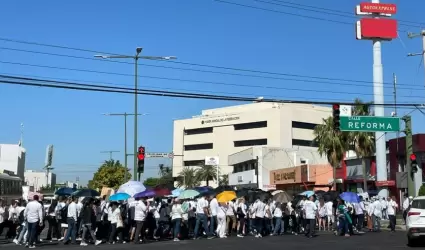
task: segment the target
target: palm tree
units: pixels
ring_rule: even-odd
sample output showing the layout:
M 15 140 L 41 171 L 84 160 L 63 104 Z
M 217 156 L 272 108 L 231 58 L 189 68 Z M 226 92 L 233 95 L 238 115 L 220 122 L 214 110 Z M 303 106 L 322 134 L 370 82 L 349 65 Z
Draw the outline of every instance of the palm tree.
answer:
M 228 177 L 230 176 L 226 175 L 221 175 L 221 178 L 219 180 L 219 186 L 225 186 L 229 185 L 228 182 L 229 184 L 229 179 Z
M 200 181 L 197 177 L 196 173 L 197 173 L 196 169 L 188 167 L 184 167 L 182 171 L 179 174 L 177 178 L 177 186 L 180 187 L 193 188 L 200 185 Z
M 209 182 L 210 180 L 214 181 L 217 180 L 217 167 L 208 165 L 209 166 L 202 166 L 196 171 L 196 175 L 199 181 L 206 181 L 206 186 L 209 186 Z
M 349 137 L 350 147 L 355 151 L 357 156 L 361 159 L 362 163 L 363 181 L 363 186 L 364 192 L 367 192 L 367 179 L 366 162 L 366 158 L 371 156 L 375 153 L 375 148 L 374 133 L 368 132 L 353 131 L 349 133 Z M 372 103 L 365 103 L 357 98 L 355 101 L 355 105 L 353 111 L 353 116 L 368 116 L 372 114 L 370 108 Z
M 318 151 L 321 156 L 326 155 L 329 162 L 333 168 L 333 187 L 336 191 L 336 169 L 339 165 L 342 160 L 343 160 L 344 154 L 347 150 L 348 146 L 347 139 L 347 134 L 339 131 L 335 131 L 333 127 L 333 117 L 331 116 L 326 119 L 323 119 L 323 124 L 317 125 L 314 130 L 315 137 L 314 142 L 318 144 Z
M 158 174 L 159 176 L 158 185 L 172 189 L 174 186 L 174 180 L 172 175 L 172 171 L 171 167 L 165 167 L 164 164 L 159 164 L 159 170 Z

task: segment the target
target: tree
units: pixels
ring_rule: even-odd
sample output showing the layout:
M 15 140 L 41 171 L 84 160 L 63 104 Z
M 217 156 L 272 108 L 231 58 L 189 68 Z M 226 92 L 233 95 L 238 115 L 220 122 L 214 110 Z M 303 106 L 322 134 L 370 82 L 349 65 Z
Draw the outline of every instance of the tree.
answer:
M 425 185 L 422 185 L 419 190 L 418 192 L 418 196 L 425 196 Z
M 200 181 L 197 177 L 197 173 L 196 169 L 188 167 L 184 167 L 182 171 L 179 174 L 177 178 L 177 185 L 178 187 L 193 188 L 200 185 Z
M 317 125 L 314 130 L 315 137 L 314 142 L 318 144 L 318 152 L 321 156 L 326 155 L 329 162 L 333 168 L 333 187 L 336 191 L 336 169 L 339 165 L 343 159 L 344 155 L 348 148 L 348 138 L 347 133 L 334 130 L 333 123 L 333 117 L 331 116 L 326 119 L 323 119 L 323 124 Z
M 158 184 L 160 180 L 160 178 L 149 177 L 151 178 L 147 178 L 143 183 L 146 187 L 153 187 L 157 185 L 158 185 Z
M 367 179 L 368 179 L 367 175 L 366 166 L 366 158 L 372 156 L 375 151 L 375 146 L 374 133 L 368 132 L 354 131 L 349 133 L 349 146 L 355 151 L 357 156 L 361 159 L 362 163 L 363 181 L 363 186 L 364 192 L 367 192 Z M 372 114 L 370 108 L 372 103 L 364 103 L 359 99 L 355 99 L 355 105 L 353 111 L 353 116 L 368 116 Z
M 119 161 L 111 160 L 107 160 L 102 164 L 94 175 L 92 180 L 88 182 L 88 187 L 95 190 L 100 189 L 103 187 L 107 187 L 116 189 L 122 184 L 130 180 L 132 176 L 129 172 Z M 125 172 L 127 172 L 127 177 L 125 180 Z
M 209 166 L 202 166 L 196 170 L 196 176 L 199 181 L 206 181 L 206 186 L 209 186 L 209 181 L 213 181 L 217 180 L 217 167 L 208 165 Z
M 166 188 L 173 189 L 174 187 L 174 179 L 172 173 L 172 168 L 168 166 L 164 166 L 164 164 L 159 164 L 159 170 L 158 174 L 159 176 L 159 180 L 157 185 L 161 185 L 161 186 Z
M 229 183 L 228 175 L 221 175 L 219 181 L 219 186 L 227 186 Z

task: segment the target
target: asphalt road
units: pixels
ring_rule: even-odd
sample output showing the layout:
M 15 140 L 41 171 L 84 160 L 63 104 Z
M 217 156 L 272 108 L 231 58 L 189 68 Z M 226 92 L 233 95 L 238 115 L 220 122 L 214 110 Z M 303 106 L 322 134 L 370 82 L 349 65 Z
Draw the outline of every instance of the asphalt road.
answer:
M 298 250 L 305 249 L 321 249 L 325 250 L 332 249 L 354 250 L 363 249 L 374 249 L 378 250 L 385 249 L 408 249 L 405 232 L 397 232 L 393 233 L 385 231 L 378 233 L 366 233 L 362 235 L 347 237 L 339 236 L 335 236 L 331 234 L 319 234 L 317 237 L 310 239 L 300 235 L 296 236 L 291 235 L 267 237 L 260 238 L 248 237 L 243 238 L 231 237 L 224 239 L 215 239 L 209 240 L 205 239 L 195 240 L 188 240 L 177 242 L 170 241 L 154 242 L 136 246 L 133 244 L 118 244 L 112 245 L 104 244 L 97 246 L 90 245 L 85 248 L 97 248 L 101 247 L 107 249 L 133 249 L 136 247 L 141 247 L 148 250 L 197 250 L 201 249 L 210 250 L 229 250 L 242 249 L 246 248 L 260 250 L 266 249 L 269 250 L 280 249 L 290 247 Z M 54 250 L 81 247 L 78 245 L 64 245 L 61 243 L 45 243 L 37 248 L 42 248 Z M 0 248 L 5 249 L 14 249 L 25 248 L 22 246 L 17 246 L 13 244 L 1 244 Z

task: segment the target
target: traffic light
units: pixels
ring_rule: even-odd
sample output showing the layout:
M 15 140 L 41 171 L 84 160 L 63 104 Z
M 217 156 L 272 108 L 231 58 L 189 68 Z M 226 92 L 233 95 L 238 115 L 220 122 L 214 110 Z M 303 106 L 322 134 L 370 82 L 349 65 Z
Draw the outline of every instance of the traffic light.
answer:
M 137 172 L 139 173 L 143 173 L 144 171 L 145 152 L 145 147 L 141 146 L 138 149 L 137 157 L 138 159 L 138 165 Z
M 416 156 L 415 154 L 411 154 L 410 157 L 411 168 L 411 172 L 414 174 L 417 173 L 418 169 L 418 165 L 417 161 Z
M 333 127 L 335 131 L 339 131 L 340 129 L 340 105 L 338 104 L 334 104 L 332 108 L 333 108 Z

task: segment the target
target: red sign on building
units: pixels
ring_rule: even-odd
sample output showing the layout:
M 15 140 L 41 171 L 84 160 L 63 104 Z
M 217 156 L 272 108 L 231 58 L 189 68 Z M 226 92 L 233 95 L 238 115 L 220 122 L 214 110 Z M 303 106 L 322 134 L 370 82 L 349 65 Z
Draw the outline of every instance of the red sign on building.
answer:
M 379 39 L 390 40 L 398 37 L 397 26 L 397 20 L 391 19 L 379 18 L 364 18 L 359 21 L 357 29 L 357 39 Z
M 379 187 L 383 186 L 388 187 L 395 186 L 395 181 L 393 180 L 389 180 L 387 181 L 376 181 L 375 184 L 378 188 Z
M 396 14 L 397 10 L 397 8 L 395 4 L 391 4 L 373 3 L 369 3 L 365 2 L 360 4 L 360 11 L 363 12 L 367 13 L 386 14 Z

